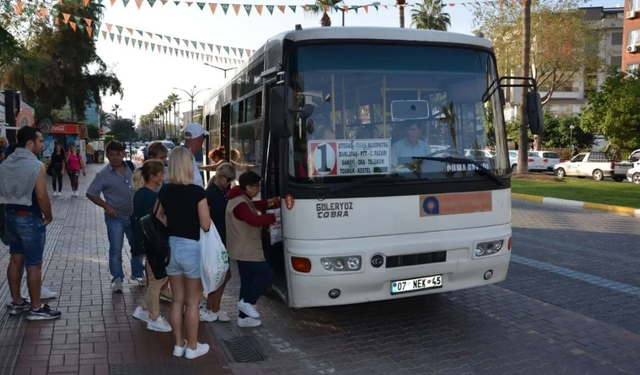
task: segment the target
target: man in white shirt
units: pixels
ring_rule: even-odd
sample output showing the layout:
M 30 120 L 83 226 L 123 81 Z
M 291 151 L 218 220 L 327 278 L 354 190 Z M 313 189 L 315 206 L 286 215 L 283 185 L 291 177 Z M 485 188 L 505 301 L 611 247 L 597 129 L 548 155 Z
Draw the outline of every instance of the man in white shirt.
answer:
M 428 155 L 430 152 L 430 146 L 424 141 L 420 139 L 421 130 L 417 123 L 410 123 L 407 129 L 407 137 L 400 140 L 392 145 L 391 154 L 391 161 L 392 167 L 399 166 L 399 158 L 408 158 Z M 407 163 L 404 160 L 402 164 Z
M 205 130 L 201 124 L 197 123 L 191 123 L 186 125 L 184 129 L 184 139 L 185 145 L 191 152 L 193 156 L 202 150 L 205 137 L 209 135 L 209 132 Z M 203 179 L 194 156 L 193 158 L 194 178 L 193 184 L 201 186 L 204 188 L 204 184 Z

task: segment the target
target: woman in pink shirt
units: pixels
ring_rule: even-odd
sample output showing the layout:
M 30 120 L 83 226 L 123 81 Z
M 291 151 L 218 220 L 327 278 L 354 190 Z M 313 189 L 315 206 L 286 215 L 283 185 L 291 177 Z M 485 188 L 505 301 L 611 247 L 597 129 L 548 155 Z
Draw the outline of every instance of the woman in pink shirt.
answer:
M 69 175 L 71 183 L 73 197 L 78 197 L 78 182 L 80 170 L 81 168 L 84 176 L 86 176 L 83 160 L 79 154 L 77 154 L 75 146 L 71 145 L 69 148 L 69 151 L 66 155 L 66 169 Z

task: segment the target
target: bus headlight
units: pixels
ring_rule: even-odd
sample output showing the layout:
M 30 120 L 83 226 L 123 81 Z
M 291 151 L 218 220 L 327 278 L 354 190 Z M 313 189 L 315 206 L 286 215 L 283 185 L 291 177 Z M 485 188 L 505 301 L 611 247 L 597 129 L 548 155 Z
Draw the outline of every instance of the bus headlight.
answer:
M 335 257 L 323 258 L 322 257 L 320 261 L 323 268 L 329 271 L 357 271 L 361 269 L 361 256 L 353 256 Z
M 477 243 L 475 251 L 475 255 L 479 257 L 489 255 L 495 254 L 501 250 L 504 242 L 503 240 L 495 240 L 497 241 L 492 241 Z

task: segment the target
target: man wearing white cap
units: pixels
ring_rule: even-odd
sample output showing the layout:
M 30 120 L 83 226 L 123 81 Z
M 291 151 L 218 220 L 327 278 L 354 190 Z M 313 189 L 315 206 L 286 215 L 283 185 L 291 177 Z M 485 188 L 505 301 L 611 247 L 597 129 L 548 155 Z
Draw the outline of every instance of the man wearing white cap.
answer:
M 201 124 L 197 123 L 191 123 L 186 125 L 184 129 L 184 139 L 185 145 L 191 152 L 193 156 L 194 180 L 194 184 L 204 187 L 204 182 L 196 161 L 195 156 L 202 148 L 205 137 L 209 135 L 209 132 L 205 130 Z

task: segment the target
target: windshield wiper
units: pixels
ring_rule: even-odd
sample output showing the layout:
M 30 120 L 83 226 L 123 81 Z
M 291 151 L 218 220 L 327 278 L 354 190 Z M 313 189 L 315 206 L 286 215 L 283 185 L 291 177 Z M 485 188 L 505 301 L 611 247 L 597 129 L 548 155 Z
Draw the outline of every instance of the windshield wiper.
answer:
M 327 194 L 333 193 L 347 189 L 374 182 L 387 183 L 394 183 L 400 180 L 404 180 L 406 178 L 390 175 L 392 176 L 374 176 L 366 178 L 356 180 L 351 182 L 345 183 L 331 187 L 325 193 L 321 195 L 319 199 L 325 199 Z
M 473 171 L 479 174 L 482 172 L 495 182 L 500 186 L 504 186 L 504 182 L 492 172 L 486 168 L 480 163 L 474 160 L 470 159 L 455 157 L 427 157 L 429 156 L 421 157 L 412 157 L 413 160 L 422 160 L 439 161 L 444 163 L 447 162 L 453 164 L 474 165 L 479 169 L 474 169 Z

